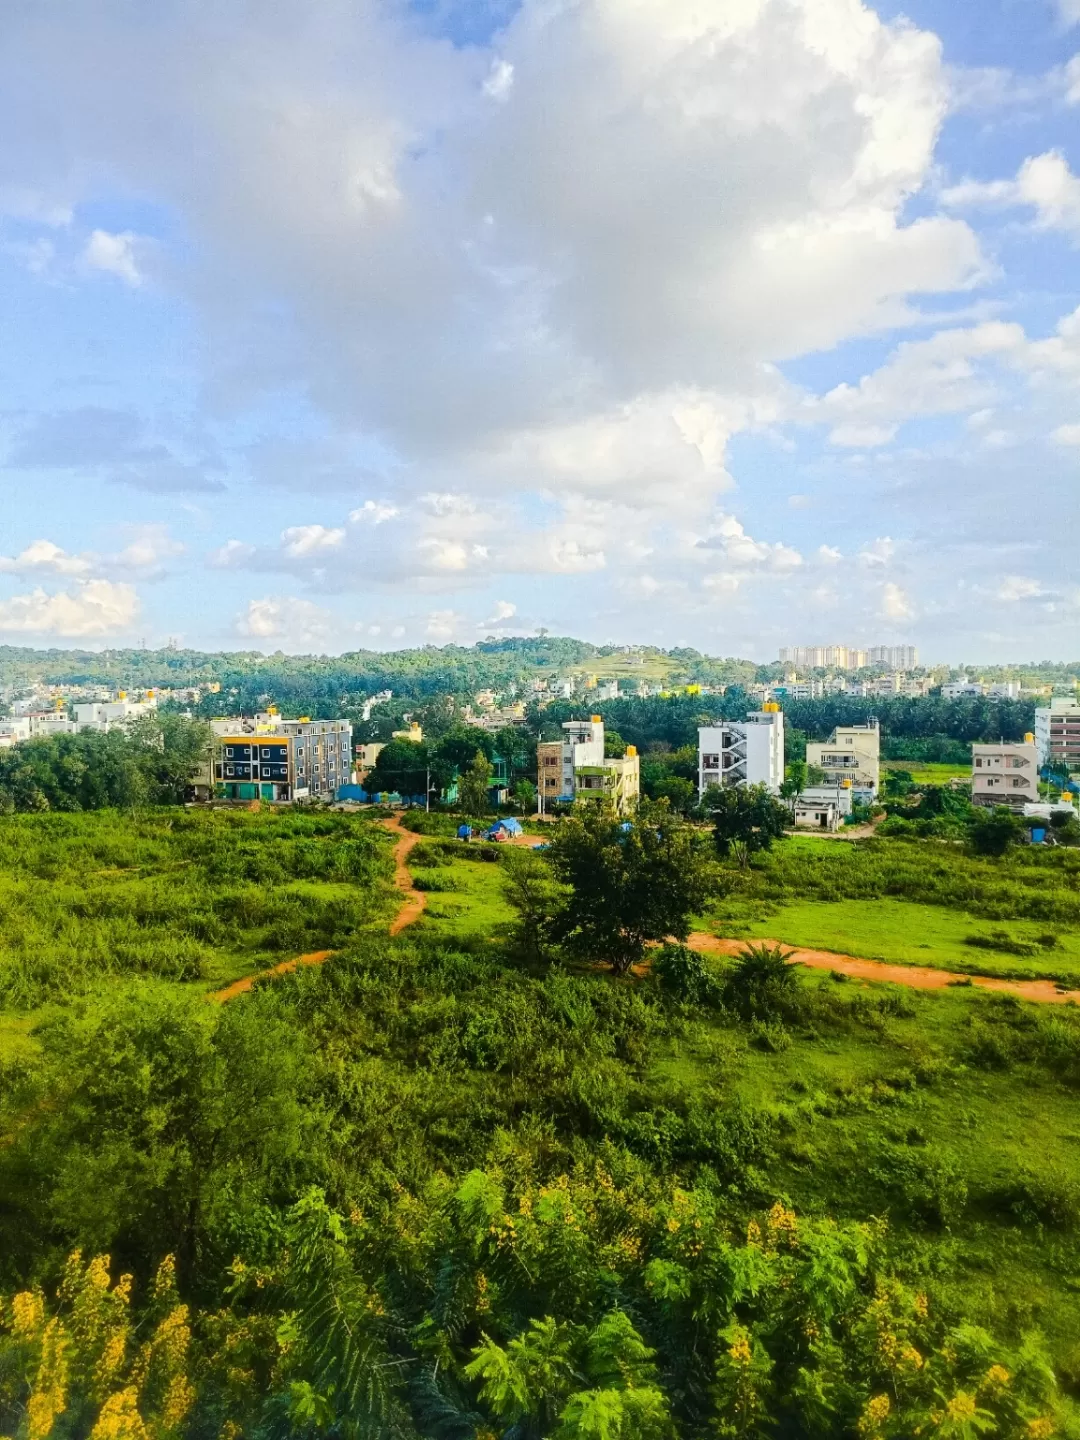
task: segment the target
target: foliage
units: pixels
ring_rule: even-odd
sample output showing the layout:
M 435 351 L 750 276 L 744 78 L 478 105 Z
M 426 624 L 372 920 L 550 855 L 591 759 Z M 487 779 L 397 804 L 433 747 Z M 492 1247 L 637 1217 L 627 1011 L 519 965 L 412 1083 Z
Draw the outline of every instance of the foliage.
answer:
M 209 730 L 203 725 L 165 714 L 140 720 L 128 728 L 101 732 L 91 731 L 34 739 L 0 751 L 0 813 L 97 810 L 108 807 L 129 808 L 146 804 L 180 804 L 209 752 Z
M 796 1010 L 799 986 L 798 967 L 791 963 L 791 953 L 778 946 L 762 943 L 747 946 L 736 958 L 723 991 L 725 1004 L 745 1020 L 769 1020 Z
M 569 889 L 570 899 L 552 919 L 552 934 L 571 956 L 607 962 L 620 975 L 642 960 L 648 943 L 668 938 L 685 939 L 689 932 L 689 916 L 705 899 L 708 878 L 698 834 L 662 804 L 643 803 L 630 823 L 598 806 L 585 807 L 558 828 L 549 846 L 549 858 L 557 878 Z
M 991 809 L 975 809 L 968 824 L 968 834 L 971 847 L 975 854 L 998 857 L 1004 855 L 1023 835 L 1023 827 L 1020 819 L 1004 806 Z
M 786 808 L 778 802 L 764 785 L 709 787 L 702 801 L 702 810 L 712 821 L 714 842 L 720 855 L 728 856 L 734 843 L 742 844 L 750 854 L 771 848 L 774 840 L 782 838 L 790 820 Z
M 469 767 L 461 777 L 459 789 L 459 804 L 462 811 L 469 815 L 481 815 L 489 809 L 488 790 L 491 782 L 492 768 L 491 763 L 482 751 L 477 751 Z
M 558 883 L 548 861 L 530 848 L 508 848 L 501 857 L 501 870 L 504 896 L 516 915 L 515 935 L 518 945 L 524 954 L 534 959 L 546 956 L 552 944 L 554 919 L 569 900 L 568 892 Z

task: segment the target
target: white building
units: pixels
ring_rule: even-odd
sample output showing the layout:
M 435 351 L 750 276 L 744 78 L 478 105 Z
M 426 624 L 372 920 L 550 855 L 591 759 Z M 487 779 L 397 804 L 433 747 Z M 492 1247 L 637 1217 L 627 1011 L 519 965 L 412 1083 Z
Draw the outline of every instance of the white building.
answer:
M 891 670 L 908 671 L 918 668 L 918 653 L 916 647 L 907 645 L 883 646 L 871 647 L 869 651 L 869 664 L 880 665 Z
M 146 700 L 137 702 L 129 700 L 122 694 L 114 701 L 75 704 L 75 722 L 80 730 L 94 730 L 107 731 L 118 726 L 122 726 L 156 712 L 156 697 L 151 694 Z
M 766 702 L 761 711 L 750 713 L 744 722 L 724 722 L 717 726 L 699 728 L 699 797 L 710 784 L 722 786 L 763 784 L 774 793 L 778 793 L 784 778 L 784 715 L 775 702 Z
M 562 724 L 563 737 L 561 741 L 540 742 L 537 747 L 537 771 L 541 806 L 554 802 L 568 803 L 583 799 L 608 799 L 621 813 L 631 808 L 640 794 L 640 762 L 635 748 L 629 745 L 624 758 L 605 757 L 604 726 L 601 717 L 593 715 L 588 721 L 570 721 Z
M 963 698 L 982 697 L 986 695 L 986 687 L 981 683 L 963 678 L 957 681 L 944 684 L 941 688 L 942 699 L 954 700 Z
M 807 764 L 823 770 L 831 785 L 848 785 L 857 792 L 877 796 L 880 776 L 880 733 L 876 717 L 870 717 L 864 725 L 837 727 L 827 742 L 808 742 L 806 752 Z
M 1028 734 L 1023 743 L 972 744 L 972 804 L 985 807 L 1008 806 L 1016 809 L 1039 802 L 1038 781 L 1039 758 L 1033 735 Z
M 1062 761 L 1071 768 L 1080 766 L 1080 704 L 1074 699 L 1066 697 L 1055 697 L 1050 700 L 1049 705 L 1037 707 L 1035 714 L 1034 742 L 1037 748 L 1040 764 L 1046 765 L 1051 760 Z

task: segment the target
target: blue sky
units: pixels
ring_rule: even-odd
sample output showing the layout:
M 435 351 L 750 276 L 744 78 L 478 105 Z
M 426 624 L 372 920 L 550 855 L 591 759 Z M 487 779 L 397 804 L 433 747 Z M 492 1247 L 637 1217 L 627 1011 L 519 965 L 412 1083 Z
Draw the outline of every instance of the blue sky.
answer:
M 1080 0 L 881 0 L 527 0 L 523 3 L 278 0 L 270 6 L 166 0 L 138 13 L 114 0 L 9 6 L 0 25 L 0 455 L 0 642 L 100 646 L 136 642 L 335 652 L 551 629 L 601 641 L 643 641 L 769 659 L 783 643 L 915 641 L 928 660 L 1070 659 L 1080 654 L 1080 588 L 1074 531 L 1080 508 Z

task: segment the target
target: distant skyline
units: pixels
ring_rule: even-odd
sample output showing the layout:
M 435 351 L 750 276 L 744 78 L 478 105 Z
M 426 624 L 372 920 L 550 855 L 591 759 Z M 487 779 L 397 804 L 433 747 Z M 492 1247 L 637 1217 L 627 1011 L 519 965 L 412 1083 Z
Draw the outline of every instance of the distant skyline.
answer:
M 772 661 L 781 647 L 849 639 L 918 646 L 921 662 L 1072 660 L 1080 653 L 1080 6 L 1079 0 L 881 1 L 847 0 L 277 0 L 269 6 L 165 0 L 137 11 L 109 0 L 16 1 L 0 18 L 0 487 L 0 644 L 98 648 L 140 644 L 338 653 L 537 631 Z

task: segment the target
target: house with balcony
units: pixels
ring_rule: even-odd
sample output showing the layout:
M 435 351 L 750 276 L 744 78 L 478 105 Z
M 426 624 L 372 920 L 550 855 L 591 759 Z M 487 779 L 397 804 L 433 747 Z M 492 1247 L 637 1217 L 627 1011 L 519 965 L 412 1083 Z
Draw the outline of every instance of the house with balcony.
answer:
M 880 780 L 880 732 L 877 718 L 871 715 L 865 724 L 836 728 L 827 742 L 808 742 L 806 750 L 807 765 L 824 770 L 827 785 L 843 785 L 854 792 L 855 798 L 868 800 L 876 797 Z
M 764 784 L 773 794 L 778 793 L 784 778 L 784 716 L 777 703 L 767 700 L 760 711 L 749 713 L 743 722 L 724 722 L 718 726 L 699 727 L 699 768 L 698 791 L 700 797 L 710 785 L 727 786 Z
M 1006 805 L 1022 814 L 1024 806 L 1039 803 L 1038 783 L 1039 755 L 1033 734 L 1028 733 L 1022 743 L 973 744 L 972 749 L 972 805 L 989 808 Z

